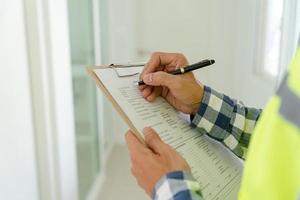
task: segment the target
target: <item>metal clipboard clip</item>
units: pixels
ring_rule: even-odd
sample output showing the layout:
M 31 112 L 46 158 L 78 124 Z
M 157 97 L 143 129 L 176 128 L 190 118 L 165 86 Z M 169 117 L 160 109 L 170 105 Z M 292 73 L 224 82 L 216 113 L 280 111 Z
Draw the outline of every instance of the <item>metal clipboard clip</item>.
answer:
M 123 77 L 127 77 L 134 76 L 140 74 L 141 68 L 139 68 L 145 66 L 146 63 L 144 62 L 141 63 L 137 63 L 119 64 L 115 64 L 113 63 L 108 65 L 108 68 L 112 68 L 116 73 L 118 77 L 122 78 Z

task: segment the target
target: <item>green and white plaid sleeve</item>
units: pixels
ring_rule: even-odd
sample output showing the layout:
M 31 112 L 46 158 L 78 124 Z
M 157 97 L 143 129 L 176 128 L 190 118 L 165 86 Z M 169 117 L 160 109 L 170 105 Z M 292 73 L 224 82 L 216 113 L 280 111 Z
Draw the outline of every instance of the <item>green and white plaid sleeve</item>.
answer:
M 153 200 L 203 200 L 200 189 L 200 185 L 199 184 L 189 172 L 178 171 L 174 171 L 174 172 L 169 173 L 161 178 L 160 179 L 156 184 L 153 193 Z
M 227 147 L 235 154 L 239 157 L 245 159 L 246 154 L 251 135 L 262 111 L 261 109 L 252 108 L 244 106 L 244 104 L 216 91 L 209 87 L 205 85 L 203 99 L 199 109 L 197 113 L 194 117 L 192 121 L 192 126 L 198 129 L 202 133 L 204 133 L 221 142 Z
M 252 108 L 244 106 L 242 102 L 238 102 L 231 98 L 214 90 L 207 86 L 205 86 L 203 100 L 197 113 L 192 120 L 192 127 L 197 128 L 202 133 L 204 133 L 221 142 L 240 158 L 245 158 L 251 135 L 262 111 L 261 109 Z M 153 200 L 203 200 L 201 193 L 199 184 L 190 173 L 179 171 L 172 172 L 162 177 L 157 183 L 153 192 Z

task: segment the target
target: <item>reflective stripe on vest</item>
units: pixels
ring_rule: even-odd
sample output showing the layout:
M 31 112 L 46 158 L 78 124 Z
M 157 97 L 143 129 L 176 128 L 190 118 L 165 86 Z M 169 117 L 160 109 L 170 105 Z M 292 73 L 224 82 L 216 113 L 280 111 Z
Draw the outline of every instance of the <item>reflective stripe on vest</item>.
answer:
M 300 98 L 288 87 L 287 82 L 288 75 L 286 75 L 278 90 L 277 94 L 281 99 L 282 101 L 279 112 L 286 120 L 292 123 L 298 127 L 300 130 Z

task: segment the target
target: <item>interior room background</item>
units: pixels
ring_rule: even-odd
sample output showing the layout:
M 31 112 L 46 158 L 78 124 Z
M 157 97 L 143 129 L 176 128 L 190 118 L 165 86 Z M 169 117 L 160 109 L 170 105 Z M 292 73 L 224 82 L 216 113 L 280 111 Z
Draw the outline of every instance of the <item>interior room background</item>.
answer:
M 98 64 L 138 62 L 146 61 L 153 51 L 178 52 L 186 55 L 190 63 L 209 58 L 216 60 L 216 65 L 195 72 L 196 77 L 203 83 L 243 101 L 249 105 L 263 107 L 274 92 L 294 52 L 300 24 L 299 17 L 299 1 L 295 0 L 247 0 L 243 1 L 233 0 L 191 0 L 187 1 L 171 0 L 47 0 L 1 0 L 0 13 L 0 72 L 1 76 L 0 125 L 1 140 L 0 145 L 0 199 L 132 199 L 148 199 L 131 176 L 124 138 L 127 127 L 106 99 L 97 89 L 86 73 L 85 66 Z

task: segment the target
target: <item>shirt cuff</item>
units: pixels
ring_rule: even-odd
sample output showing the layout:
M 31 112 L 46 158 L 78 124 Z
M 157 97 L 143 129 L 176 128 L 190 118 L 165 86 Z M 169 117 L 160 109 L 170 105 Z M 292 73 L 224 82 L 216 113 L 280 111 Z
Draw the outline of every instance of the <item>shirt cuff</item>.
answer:
M 156 184 L 152 196 L 154 200 L 164 200 L 173 199 L 171 200 L 180 199 L 188 199 L 186 200 L 195 199 L 202 199 L 201 195 L 200 186 L 199 184 L 192 175 L 191 173 L 182 171 L 173 171 L 175 172 L 171 172 L 164 176 L 160 178 L 160 179 Z
M 201 134 L 207 134 L 211 137 L 221 142 L 233 152 L 237 156 L 244 159 L 246 156 L 247 148 L 253 131 L 260 115 L 261 109 L 246 107 L 243 103 L 231 98 L 224 94 L 218 92 L 207 86 L 204 86 L 204 93 L 202 101 L 197 113 L 194 117 L 191 124 L 192 127 L 197 129 Z
M 207 86 L 204 86 L 204 93 L 202 101 L 200 106 L 197 112 L 192 121 L 191 126 L 198 129 L 202 133 L 208 134 L 212 137 L 220 141 L 230 134 L 230 122 L 234 107 L 234 101 L 227 96 L 220 93 Z

